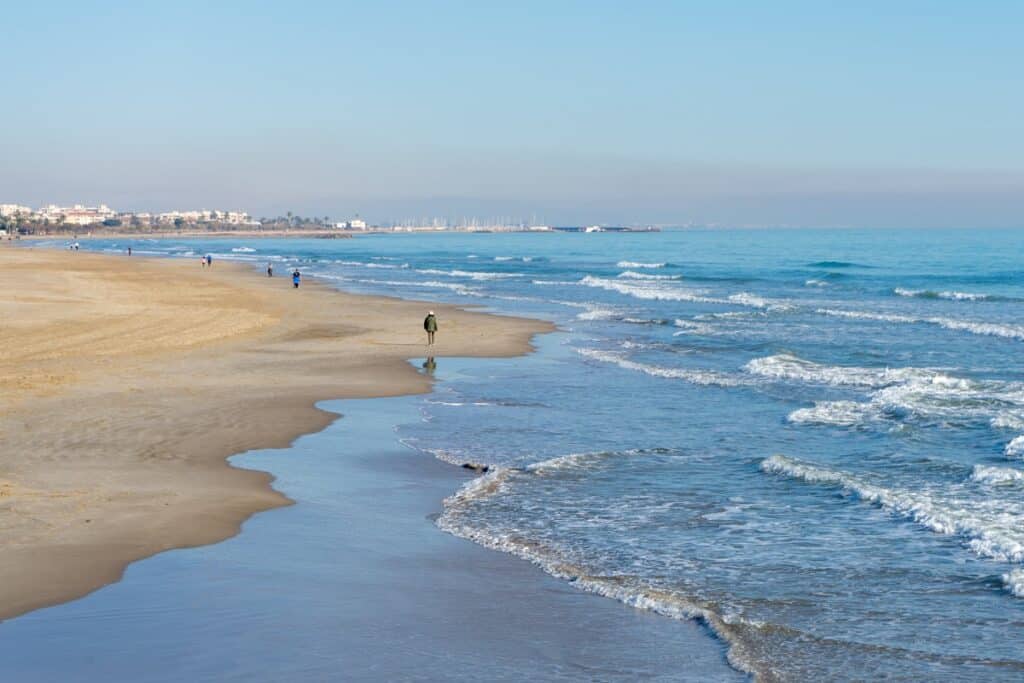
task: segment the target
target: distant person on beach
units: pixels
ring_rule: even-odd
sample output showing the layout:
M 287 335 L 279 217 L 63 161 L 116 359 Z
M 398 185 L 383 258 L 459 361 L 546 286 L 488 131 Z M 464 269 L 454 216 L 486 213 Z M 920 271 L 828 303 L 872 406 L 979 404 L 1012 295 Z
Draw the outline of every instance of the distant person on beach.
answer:
M 212 256 L 208 254 L 205 258 L 207 268 L 208 267 L 212 267 Z
M 273 277 L 273 268 L 272 263 L 268 263 L 267 266 L 267 276 L 269 277 Z
M 430 310 L 423 323 L 428 339 L 428 345 L 434 345 L 435 335 L 438 328 L 437 320 L 434 312 Z
M 132 254 L 132 249 L 133 248 L 129 247 L 127 249 L 127 255 L 131 256 Z
M 301 279 L 301 273 L 297 268 L 292 275 L 292 279 L 294 288 L 299 288 Z
M 206 258 L 201 256 L 200 261 L 201 261 L 201 265 L 204 269 L 206 266 Z

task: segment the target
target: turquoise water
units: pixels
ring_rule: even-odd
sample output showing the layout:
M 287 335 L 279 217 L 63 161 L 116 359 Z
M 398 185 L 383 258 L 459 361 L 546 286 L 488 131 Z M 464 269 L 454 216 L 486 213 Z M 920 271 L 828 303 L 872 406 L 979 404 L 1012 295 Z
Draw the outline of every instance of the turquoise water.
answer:
M 282 275 L 293 266 L 348 290 L 469 304 L 554 320 L 563 331 L 541 339 L 539 353 L 511 364 L 468 370 L 419 401 L 423 420 L 399 427 L 403 442 L 446 461 L 486 463 L 493 469 L 447 499 L 439 528 L 530 560 L 581 588 L 672 617 L 704 620 L 729 647 L 730 662 L 740 670 L 791 680 L 866 678 L 1020 680 L 1024 673 L 1024 375 L 1018 362 L 1024 341 L 1024 233 L 968 231 L 709 231 L 644 234 L 385 235 L 346 240 L 133 241 L 135 253 L 170 254 L 275 263 Z M 90 242 L 88 247 L 123 251 L 123 242 Z

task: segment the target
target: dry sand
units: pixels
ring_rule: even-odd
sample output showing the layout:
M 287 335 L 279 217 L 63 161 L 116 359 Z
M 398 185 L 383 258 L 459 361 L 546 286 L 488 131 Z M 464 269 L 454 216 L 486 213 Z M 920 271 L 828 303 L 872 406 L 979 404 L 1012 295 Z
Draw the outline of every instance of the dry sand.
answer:
M 247 516 L 290 502 L 270 487 L 270 475 L 229 467 L 224 458 L 248 449 L 286 447 L 296 436 L 324 428 L 334 417 L 313 407 L 320 399 L 387 396 L 428 391 L 430 382 L 405 361 L 427 353 L 421 325 L 427 303 L 346 294 L 307 282 L 294 291 L 289 277 L 267 278 L 239 265 L 220 263 L 204 270 L 193 260 L 147 259 L 3 246 L 0 253 L 0 619 L 78 597 L 118 579 L 128 563 L 167 549 L 213 543 L 235 534 Z M 434 356 L 508 356 L 527 353 L 532 335 L 551 329 L 546 323 L 471 312 L 433 303 L 441 324 Z

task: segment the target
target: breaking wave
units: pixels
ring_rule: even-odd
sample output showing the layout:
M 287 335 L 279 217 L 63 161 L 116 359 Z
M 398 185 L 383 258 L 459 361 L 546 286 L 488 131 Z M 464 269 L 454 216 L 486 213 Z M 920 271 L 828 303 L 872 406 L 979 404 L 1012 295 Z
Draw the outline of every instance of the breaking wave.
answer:
M 682 301 L 697 303 L 729 303 L 725 300 L 708 297 L 697 291 L 687 290 L 676 287 L 666 286 L 654 281 L 649 282 L 641 281 L 625 282 L 592 276 L 586 276 L 578 282 L 583 285 L 614 291 L 640 299 L 657 300 Z
M 1002 500 L 967 500 L 919 489 L 912 491 L 873 484 L 858 476 L 801 461 L 781 455 L 774 455 L 762 461 L 761 468 L 764 472 L 788 477 L 809 483 L 836 486 L 856 495 L 864 501 L 877 505 L 894 515 L 911 520 L 938 534 L 958 536 L 965 539 L 967 547 L 979 556 L 1000 561 L 1020 563 L 1024 560 L 1024 506 Z
M 1005 454 L 1010 457 L 1019 457 L 1024 456 L 1024 435 L 1013 438 L 1013 440 L 1008 443 L 1004 450 Z
M 974 465 L 970 479 L 976 482 L 987 484 L 1002 484 L 1024 482 L 1024 471 L 1012 468 L 978 465 Z
M 666 267 L 668 264 L 663 262 L 659 263 L 649 263 L 629 261 L 619 261 L 616 267 L 623 268 L 639 268 L 654 269 Z
M 929 380 L 944 376 L 930 370 L 915 368 L 876 368 L 822 365 L 788 354 L 780 354 L 751 360 L 744 366 L 744 370 L 752 374 L 779 380 L 793 380 L 842 386 L 880 387 L 916 379 Z
M 1012 594 L 1017 597 L 1024 598 L 1024 569 L 1015 568 L 1002 576 L 1006 589 Z
M 1015 325 L 969 321 L 939 317 L 916 317 L 898 314 L 873 313 L 861 311 L 852 311 L 839 309 L 819 308 L 815 312 L 825 315 L 848 318 L 912 324 L 919 323 L 935 325 L 950 330 L 968 332 L 974 334 L 1024 340 L 1024 327 Z
M 617 277 L 626 279 L 649 280 L 677 280 L 682 279 L 682 275 L 662 275 L 636 272 L 627 270 L 619 274 Z
M 617 365 L 622 368 L 644 373 L 651 376 L 672 379 L 680 379 L 697 385 L 728 387 L 746 384 L 739 378 L 712 371 L 665 367 L 633 361 L 621 354 L 595 349 L 583 348 L 576 351 L 586 358 Z
M 992 300 L 998 298 L 991 295 L 956 291 L 915 290 L 897 287 L 892 292 L 899 296 L 912 298 L 935 299 L 943 299 L 963 301 L 973 301 Z

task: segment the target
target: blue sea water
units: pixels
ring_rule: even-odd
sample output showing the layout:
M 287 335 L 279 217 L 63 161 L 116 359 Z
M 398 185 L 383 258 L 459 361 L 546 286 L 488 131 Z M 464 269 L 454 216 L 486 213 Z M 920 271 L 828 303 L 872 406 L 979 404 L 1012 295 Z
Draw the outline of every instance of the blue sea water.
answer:
M 703 620 L 728 645 L 731 665 L 771 680 L 932 679 L 1022 680 L 1024 673 L 1024 372 L 1024 231 L 746 231 L 731 230 L 620 234 L 447 234 L 371 235 L 349 240 L 266 239 L 87 241 L 85 248 L 172 255 L 273 263 L 282 276 L 293 267 L 345 290 L 470 305 L 555 321 L 561 331 L 538 339 L 538 352 L 520 362 L 467 369 L 419 401 L 423 420 L 399 427 L 401 440 L 431 457 L 491 465 L 491 470 L 450 496 L 436 524 L 443 530 L 531 560 L 580 588 L 671 617 Z

